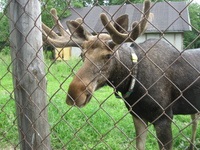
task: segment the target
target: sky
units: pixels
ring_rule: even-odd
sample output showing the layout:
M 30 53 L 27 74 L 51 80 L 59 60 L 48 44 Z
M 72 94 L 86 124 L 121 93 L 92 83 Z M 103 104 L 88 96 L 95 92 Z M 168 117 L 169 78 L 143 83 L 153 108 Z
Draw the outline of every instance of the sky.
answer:
M 199 4 L 200 4 L 200 0 L 193 0 L 193 2 L 195 2 Z

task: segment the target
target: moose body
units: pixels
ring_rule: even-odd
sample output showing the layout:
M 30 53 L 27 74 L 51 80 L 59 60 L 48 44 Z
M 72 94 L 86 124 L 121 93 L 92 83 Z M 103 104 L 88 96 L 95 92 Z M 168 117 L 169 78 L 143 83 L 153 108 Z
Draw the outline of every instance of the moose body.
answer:
M 132 47 L 135 51 L 139 59 L 137 75 L 136 79 L 137 79 L 134 89 L 130 97 L 126 98 L 126 100 L 130 106 L 133 106 L 133 111 L 140 116 L 150 122 L 154 121 L 162 116 L 168 115 L 171 119 L 173 114 L 193 114 L 199 112 L 200 108 L 200 102 L 199 98 L 200 94 L 200 81 L 199 77 L 200 69 L 200 49 L 187 50 L 181 53 L 167 43 L 162 41 L 152 40 L 148 40 L 143 43 Z M 140 99 L 139 103 L 133 104 Z M 146 52 L 142 50 L 150 50 Z M 118 75 L 117 71 L 115 74 Z
M 70 85 L 68 93 L 67 104 L 74 105 L 83 106 L 88 103 L 92 93 L 96 90 L 104 85 L 109 85 L 116 88 L 116 90 L 121 92 L 123 96 L 127 92 L 133 77 L 130 73 L 130 71 L 137 67 L 136 82 L 132 92 L 130 96 L 124 99 L 126 106 L 135 119 L 139 119 L 144 131 L 147 126 L 148 122 L 152 123 L 155 127 L 158 139 L 161 140 L 159 144 L 161 149 L 163 147 L 168 150 L 172 148 L 172 138 L 171 123 L 174 115 L 179 114 L 194 114 L 200 112 L 200 81 L 199 77 L 200 69 L 200 49 L 187 50 L 182 53 L 166 42 L 150 39 L 138 45 L 137 44 L 133 44 L 129 47 L 125 44 L 120 47 L 107 62 L 110 65 L 105 65 L 106 68 L 101 67 L 102 71 L 98 70 L 98 65 L 95 61 L 100 63 L 96 57 L 93 57 L 97 60 L 93 60 L 88 55 L 85 59 L 89 59 L 90 66 L 88 69 L 88 65 L 83 65 L 81 69 L 77 72 L 76 76 Z M 94 80 L 100 80 L 98 76 L 102 76 L 107 76 L 107 81 L 96 86 L 92 85 Z M 131 57 L 131 53 L 133 50 L 138 58 L 138 64 L 133 64 Z M 77 103 L 79 98 L 83 99 L 83 91 L 87 93 L 88 98 L 82 103 Z M 84 91 L 83 89 L 78 95 L 74 96 L 82 83 Z M 103 72 L 104 68 L 106 71 L 105 75 Z M 73 96 L 77 98 L 72 99 Z
M 169 44 L 165 42 L 152 39 L 138 45 L 133 43 L 129 48 L 127 45 L 123 45 L 118 50 L 118 56 L 113 57 L 110 61 L 110 74 L 107 83 L 113 87 L 117 87 L 116 90 L 121 92 L 123 96 L 127 92 L 133 78 L 130 74 L 130 70 L 137 66 L 136 82 L 131 95 L 127 98 L 125 98 L 125 102 L 126 106 L 135 119 L 140 118 L 140 125 L 144 127 L 142 131 L 143 133 L 149 121 L 155 126 L 158 138 L 161 141 L 160 148 L 165 147 L 166 150 L 171 149 L 172 143 L 171 122 L 173 118 L 173 115 L 182 114 L 194 114 L 200 111 L 200 81 L 199 77 L 200 69 L 200 49 L 187 50 L 182 53 L 180 52 Z M 133 49 L 138 57 L 138 64 L 133 64 L 131 57 L 131 52 Z M 148 50 L 150 51 L 143 51 Z
M 141 136 L 146 127 L 148 122 L 150 122 L 155 126 L 158 138 L 161 141 L 160 148 L 164 146 L 167 150 L 172 148 L 172 142 L 171 123 L 173 115 L 182 114 L 194 114 L 200 111 L 200 81 L 199 77 L 200 69 L 200 49 L 187 50 L 182 53 L 166 42 L 150 39 L 138 45 L 133 43 L 130 47 L 134 50 L 138 57 L 138 64 L 132 65 L 131 64 L 130 52 L 127 52 L 128 48 L 121 49 L 119 53 L 120 53 L 122 63 L 118 61 L 113 66 L 113 75 L 109 79 L 118 89 L 124 95 L 128 89 L 132 77 L 127 78 L 129 75 L 131 70 L 137 65 L 137 72 L 135 85 L 131 95 L 127 98 L 125 98 L 125 102 L 126 106 L 135 119 L 139 118 L 140 124 L 143 128 L 141 133 L 137 133 Z M 144 145 L 139 145 L 137 148 L 144 149 Z M 193 147 L 191 143 L 191 150 Z M 127 77 L 126 81 L 123 80 Z M 120 82 L 122 86 L 119 86 Z
M 132 93 L 129 97 L 125 99 L 127 108 L 129 109 L 133 116 L 138 116 L 133 119 L 140 118 L 144 122 L 138 123 L 140 124 L 147 123 L 143 127 L 143 132 L 148 122 L 151 122 L 155 127 L 158 139 L 162 142 L 159 144 L 161 149 L 164 147 L 167 150 L 172 148 L 172 142 L 171 123 L 173 115 L 180 114 L 194 114 L 200 111 L 200 78 L 199 80 L 200 64 L 199 62 L 200 58 L 200 49 L 187 50 L 181 53 L 167 43 L 162 41 L 158 42 L 157 40 L 148 40 L 138 46 L 132 46 L 136 53 L 139 59 L 137 75 L 136 79 L 137 79 L 134 89 Z M 149 50 L 148 52 L 144 52 L 143 50 Z M 144 149 L 142 144 L 142 149 Z M 117 72 L 114 74 L 118 74 Z
M 144 4 L 144 13 L 140 22 L 133 22 L 131 33 L 126 33 L 127 29 L 128 21 L 127 15 L 123 15 L 116 20 L 114 24 L 110 22 L 105 14 L 101 14 L 101 21 L 109 34 L 101 33 L 93 35 L 86 30 L 82 25 L 82 20 L 68 21 L 67 24 L 70 33 L 66 32 L 58 19 L 55 9 L 51 11 L 52 15 L 60 33 L 60 37 L 43 23 L 43 34 L 46 35 L 46 40 L 51 44 L 58 47 L 69 46 L 78 46 L 82 48 L 82 57 L 84 62 L 81 68 L 78 70 L 69 86 L 66 103 L 73 106 L 83 107 L 91 100 L 93 92 L 106 85 L 108 85 L 115 89 L 116 92 L 120 92 L 127 108 L 133 117 L 136 133 L 136 148 L 140 150 L 144 150 L 148 123 L 152 123 L 154 125 L 160 149 L 171 150 L 173 138 L 171 126 L 173 115 L 180 114 L 191 114 L 194 121 L 193 128 L 193 135 L 191 141 L 190 150 L 194 148 L 193 144 L 196 132 L 196 121 L 195 114 L 200 112 L 200 56 L 200 49 L 187 50 L 180 52 L 171 45 L 166 42 L 161 40 L 151 39 L 139 44 L 133 42 L 144 32 L 149 17 L 150 1 L 146 0 Z M 135 62 L 132 54 L 137 57 Z M 131 45 L 127 45 L 126 42 L 131 42 Z M 128 91 L 129 95 L 127 96 Z

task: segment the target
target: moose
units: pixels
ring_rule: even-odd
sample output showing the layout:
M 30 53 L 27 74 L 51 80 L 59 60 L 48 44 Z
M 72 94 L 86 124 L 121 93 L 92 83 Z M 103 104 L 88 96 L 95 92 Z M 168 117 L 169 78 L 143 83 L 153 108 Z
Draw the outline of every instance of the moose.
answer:
M 84 20 L 79 19 L 66 22 L 69 32 L 64 29 L 58 17 L 55 9 L 50 10 L 60 34 L 58 35 L 50 28 L 44 24 L 42 26 L 45 41 L 57 47 L 74 46 L 82 47 L 82 55 L 83 63 L 82 67 L 78 70 L 69 86 L 66 103 L 72 106 L 83 107 L 91 100 L 93 92 L 106 85 L 115 89 L 116 96 L 120 92 L 127 108 L 132 116 L 136 132 L 136 148 L 139 150 L 144 150 L 147 133 L 148 123 L 152 123 L 156 131 L 157 140 L 160 149 L 171 150 L 173 142 L 172 133 L 172 126 L 173 115 L 184 115 L 191 114 L 193 122 L 193 130 L 191 142 L 189 149 L 194 149 L 194 140 L 196 135 L 197 121 L 197 115 L 200 111 L 200 53 L 200 49 L 192 49 L 181 52 L 168 43 L 159 39 L 150 39 L 138 44 L 135 41 L 146 29 L 150 13 L 151 4 L 149 0 L 145 0 L 143 11 L 140 21 L 133 22 L 131 32 L 128 32 L 128 15 L 123 15 L 115 20 L 113 24 L 104 13 L 100 14 L 101 21 L 108 33 L 100 33 L 94 36 L 83 27 Z M 130 41 L 131 45 L 127 45 Z

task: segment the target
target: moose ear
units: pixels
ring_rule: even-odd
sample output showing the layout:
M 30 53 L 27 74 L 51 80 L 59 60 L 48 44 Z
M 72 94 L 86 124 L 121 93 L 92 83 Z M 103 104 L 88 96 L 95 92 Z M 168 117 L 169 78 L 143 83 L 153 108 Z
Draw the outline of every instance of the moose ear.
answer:
M 87 31 L 81 24 L 80 22 L 76 21 L 67 21 L 66 23 L 69 30 L 74 41 L 74 38 L 79 43 L 86 40 L 89 40 L 89 37 L 93 35 Z
M 124 15 L 123 15 L 117 18 L 114 23 L 114 26 L 118 32 L 122 33 L 126 33 L 127 30 L 128 32 L 128 26 L 129 22 L 128 15 L 126 14 Z

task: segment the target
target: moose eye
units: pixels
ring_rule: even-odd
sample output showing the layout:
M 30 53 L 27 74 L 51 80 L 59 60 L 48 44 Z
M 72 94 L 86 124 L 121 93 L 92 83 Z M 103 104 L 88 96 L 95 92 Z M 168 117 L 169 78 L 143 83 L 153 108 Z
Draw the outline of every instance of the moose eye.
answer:
M 105 59 L 110 59 L 112 56 L 112 54 L 107 54 L 106 56 L 105 54 Z

